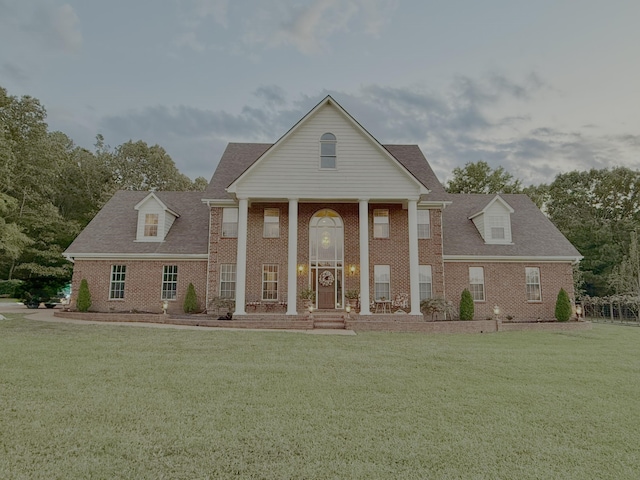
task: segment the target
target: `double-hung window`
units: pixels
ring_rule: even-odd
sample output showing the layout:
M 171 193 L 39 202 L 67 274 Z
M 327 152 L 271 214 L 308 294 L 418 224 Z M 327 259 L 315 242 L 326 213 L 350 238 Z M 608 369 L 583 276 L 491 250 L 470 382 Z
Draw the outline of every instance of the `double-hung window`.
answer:
M 220 297 L 228 299 L 235 299 L 236 283 L 236 264 L 221 264 L 220 269 Z
M 418 239 L 426 239 L 430 238 L 430 210 L 418 210 L 417 213 Z
M 126 269 L 126 265 L 112 265 L 110 281 L 109 294 L 109 299 L 124 299 L 125 283 Z
M 145 214 L 144 237 L 157 237 L 158 231 L 159 215 L 155 213 L 150 214 Z
M 163 268 L 162 293 L 161 298 L 163 300 L 175 300 L 177 295 L 177 285 L 178 265 L 165 265 Z
M 374 238 L 389 238 L 389 209 L 374 209 L 373 214 L 373 228 Z
M 280 236 L 279 223 L 279 209 L 267 208 L 264 211 L 264 217 L 263 238 L 277 238 Z
M 485 301 L 485 295 L 484 272 L 483 267 L 469 267 L 469 278 L 470 292 L 472 295 L 474 301 Z
M 390 300 L 390 265 L 374 265 L 374 293 L 376 301 L 385 300 Z
M 432 270 L 430 265 L 419 265 L 419 285 L 420 301 L 432 298 Z
M 228 208 L 224 207 L 222 214 L 222 231 L 221 233 L 222 237 L 231 238 L 236 238 L 238 234 L 238 208 Z
M 527 301 L 532 302 L 541 301 L 540 271 L 538 267 L 525 267 L 526 287 L 526 293 Z
M 274 264 L 264 264 L 263 267 L 262 294 L 262 300 L 278 300 L 278 265 Z

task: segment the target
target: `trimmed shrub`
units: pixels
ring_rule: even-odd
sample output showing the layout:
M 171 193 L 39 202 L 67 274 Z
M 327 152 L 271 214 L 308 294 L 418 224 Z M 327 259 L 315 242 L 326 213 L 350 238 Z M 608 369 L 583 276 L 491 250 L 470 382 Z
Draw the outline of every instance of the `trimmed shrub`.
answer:
M 91 306 L 91 295 L 89 290 L 88 283 L 86 279 L 82 279 L 79 289 L 76 304 L 78 311 L 83 312 L 87 312 Z
M 556 303 L 555 312 L 555 317 L 558 321 L 563 322 L 568 321 L 571 317 L 572 311 L 572 307 L 571 302 L 567 293 L 562 287 L 558 294 Z
M 195 289 L 192 283 L 190 283 L 187 290 L 183 306 L 184 313 L 193 313 L 199 310 L 199 306 Z
M 474 304 L 472 295 L 468 289 L 464 289 L 461 296 L 459 313 L 460 311 L 460 320 L 464 320 L 468 321 L 473 320 L 474 314 Z

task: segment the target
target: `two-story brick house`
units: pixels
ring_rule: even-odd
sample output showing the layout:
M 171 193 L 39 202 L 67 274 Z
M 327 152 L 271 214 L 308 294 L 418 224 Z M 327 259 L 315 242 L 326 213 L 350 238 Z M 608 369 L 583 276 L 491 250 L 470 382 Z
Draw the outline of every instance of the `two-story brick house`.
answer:
M 359 291 L 362 318 L 382 310 L 403 308 L 409 315 L 420 316 L 420 301 L 425 298 L 442 297 L 457 304 L 464 287 L 473 293 L 478 318 L 491 317 L 494 305 L 500 305 L 504 314 L 523 319 L 553 318 L 555 299 L 561 286 L 573 296 L 572 265 L 581 258 L 579 253 L 525 195 L 459 195 L 447 194 L 417 145 L 381 145 L 329 95 L 273 144 L 229 144 L 205 192 L 118 192 L 64 253 L 74 261 L 73 289 L 76 293 L 81 279 L 88 279 L 95 311 L 158 311 L 160 302 L 167 299 L 170 314 L 180 312 L 188 284 L 192 282 L 202 303 L 210 307 L 216 298 L 234 298 L 236 317 L 266 311 L 292 316 L 304 313 L 299 293 L 309 287 L 315 292 L 314 308 L 339 311 L 345 308 L 347 292 Z

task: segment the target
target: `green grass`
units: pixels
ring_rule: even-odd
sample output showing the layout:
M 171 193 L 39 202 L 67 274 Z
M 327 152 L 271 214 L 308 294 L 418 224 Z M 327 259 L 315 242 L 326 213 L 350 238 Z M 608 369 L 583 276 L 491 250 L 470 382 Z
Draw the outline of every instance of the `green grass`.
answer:
M 54 324 L 24 320 L 20 314 L 5 314 L 10 320 L 0 321 L 0 478 L 61 479 L 109 478 L 190 479 L 200 478 L 495 479 L 636 479 L 640 470 L 640 329 L 596 324 L 592 331 L 573 333 L 519 332 L 481 335 L 361 334 L 349 337 L 262 332 L 172 330 L 114 326 Z

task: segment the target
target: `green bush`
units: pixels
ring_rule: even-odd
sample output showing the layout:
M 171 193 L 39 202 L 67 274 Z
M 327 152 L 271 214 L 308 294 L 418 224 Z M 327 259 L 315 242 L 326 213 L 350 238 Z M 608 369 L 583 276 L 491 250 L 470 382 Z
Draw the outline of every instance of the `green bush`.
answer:
M 193 313 L 198 311 L 199 307 L 197 297 L 194 286 L 191 282 L 188 287 L 183 306 L 184 313 Z
M 567 321 L 570 319 L 572 312 L 572 307 L 571 302 L 567 293 L 562 287 L 558 294 L 556 303 L 555 312 L 555 317 L 558 321 L 563 322 Z
M 15 280 L 0 280 L 0 297 L 3 296 L 14 298 L 17 298 L 19 294 L 17 289 L 23 284 L 22 280 L 13 279 Z
M 474 303 L 472 295 L 468 289 L 464 289 L 461 296 L 459 313 L 460 311 L 460 320 L 473 320 L 474 314 Z
M 78 311 L 83 312 L 87 312 L 91 306 L 91 295 L 89 290 L 88 283 L 86 279 L 82 279 L 79 289 L 76 304 Z

